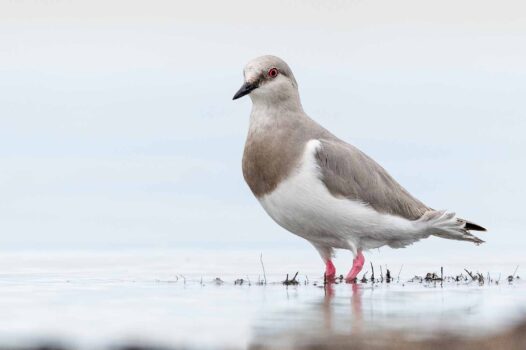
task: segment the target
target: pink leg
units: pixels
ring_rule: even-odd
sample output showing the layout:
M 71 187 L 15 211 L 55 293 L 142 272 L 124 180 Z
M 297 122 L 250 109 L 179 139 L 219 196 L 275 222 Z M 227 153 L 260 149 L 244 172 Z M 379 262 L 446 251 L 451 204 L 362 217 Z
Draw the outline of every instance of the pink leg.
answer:
M 353 261 L 353 265 L 351 269 L 346 277 L 346 282 L 349 283 L 354 282 L 354 281 L 358 274 L 361 270 L 364 264 L 365 260 L 361 250 L 358 250 L 358 253 L 356 257 Z
M 336 275 L 336 271 L 335 267 L 330 259 L 326 261 L 326 266 L 325 275 L 328 280 L 330 280 L 334 279 Z

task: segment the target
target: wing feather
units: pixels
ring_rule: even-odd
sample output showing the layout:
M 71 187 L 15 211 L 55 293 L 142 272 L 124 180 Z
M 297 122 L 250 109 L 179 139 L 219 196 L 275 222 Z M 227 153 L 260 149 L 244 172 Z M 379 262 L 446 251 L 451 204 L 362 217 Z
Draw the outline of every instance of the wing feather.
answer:
M 322 180 L 328 189 L 333 195 L 347 198 L 365 203 L 380 212 L 403 217 L 412 220 L 418 219 L 427 211 L 431 209 L 414 197 L 399 184 L 377 163 L 355 147 L 340 140 L 324 139 L 319 139 L 321 147 L 317 148 L 316 158 L 322 174 Z

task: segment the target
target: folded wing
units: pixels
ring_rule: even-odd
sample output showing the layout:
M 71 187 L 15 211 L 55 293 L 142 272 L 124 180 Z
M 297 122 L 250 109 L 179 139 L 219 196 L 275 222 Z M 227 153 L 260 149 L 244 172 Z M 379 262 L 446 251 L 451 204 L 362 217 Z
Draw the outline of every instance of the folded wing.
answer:
M 316 158 L 322 174 L 322 180 L 328 190 L 334 195 L 365 203 L 379 212 L 403 217 L 412 220 L 418 219 L 427 211 L 431 209 L 414 197 L 399 184 L 377 163 L 355 147 L 340 140 L 319 139 L 321 146 L 317 149 Z

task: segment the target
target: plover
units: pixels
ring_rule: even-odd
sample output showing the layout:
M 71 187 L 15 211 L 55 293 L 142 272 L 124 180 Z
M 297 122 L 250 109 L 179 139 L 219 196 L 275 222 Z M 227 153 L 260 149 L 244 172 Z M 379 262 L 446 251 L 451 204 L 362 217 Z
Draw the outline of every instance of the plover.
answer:
M 393 248 L 401 248 L 432 235 L 448 239 L 468 241 L 478 244 L 484 242 L 469 231 L 486 231 L 483 227 L 458 217 L 454 213 L 432 209 L 414 197 L 399 184 L 379 164 L 355 147 L 339 139 L 308 116 L 302 108 L 296 80 L 289 66 L 280 58 L 273 56 L 263 56 L 250 61 L 244 69 L 244 83 L 232 99 L 248 95 L 253 100 L 249 129 L 243 156 L 242 167 L 244 177 L 251 190 L 270 217 L 287 230 L 309 241 L 318 251 L 326 266 L 325 274 L 328 279 L 334 278 L 336 271 L 331 259 L 335 248 L 350 250 L 354 255 L 353 265 L 346 277 L 346 281 L 354 282 L 365 261 L 362 251 L 387 245 Z

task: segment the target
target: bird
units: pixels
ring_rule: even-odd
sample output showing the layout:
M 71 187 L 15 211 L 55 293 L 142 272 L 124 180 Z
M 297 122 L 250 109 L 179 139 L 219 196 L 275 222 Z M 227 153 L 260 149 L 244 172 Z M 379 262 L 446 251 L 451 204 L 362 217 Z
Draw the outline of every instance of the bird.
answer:
M 248 94 L 252 101 L 248 131 L 242 159 L 243 176 L 250 189 L 268 215 L 283 228 L 309 241 L 317 250 L 325 265 L 324 277 L 333 281 L 337 273 L 332 261 L 335 249 L 350 250 L 353 255 L 353 264 L 344 281 L 354 283 L 365 262 L 364 251 L 382 247 L 402 248 L 422 239 L 434 236 L 448 239 L 473 242 L 477 245 L 484 242 L 470 231 L 487 231 L 484 227 L 459 217 L 453 212 L 433 209 L 414 197 L 374 160 L 352 145 L 340 139 L 308 116 L 302 107 L 297 82 L 288 64 L 280 58 L 272 55 L 265 55 L 249 61 L 243 69 L 244 83 L 234 96 L 233 101 Z

